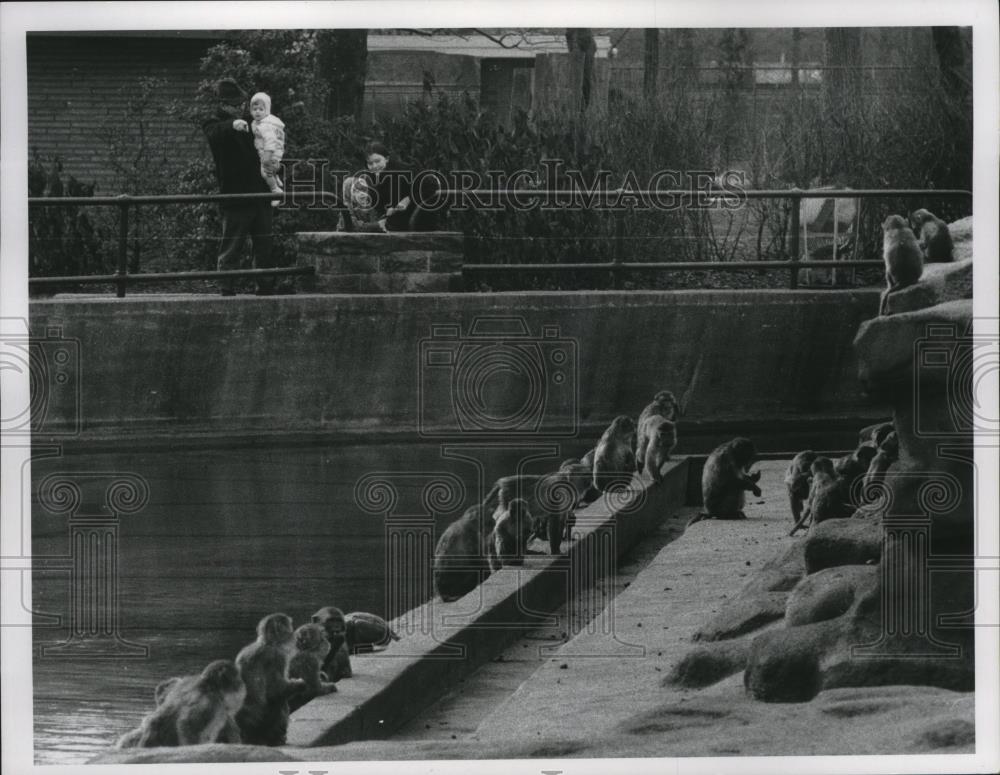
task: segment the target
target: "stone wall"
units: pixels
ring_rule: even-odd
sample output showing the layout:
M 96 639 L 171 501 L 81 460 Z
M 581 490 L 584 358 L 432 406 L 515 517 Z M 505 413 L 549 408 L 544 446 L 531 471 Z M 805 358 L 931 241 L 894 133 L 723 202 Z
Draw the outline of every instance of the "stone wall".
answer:
M 464 236 L 457 232 L 406 232 L 384 233 L 308 232 L 298 234 L 298 264 L 316 267 L 316 275 L 306 283 L 310 290 L 326 293 L 387 293 L 442 292 L 461 290 L 461 269 L 464 258 Z

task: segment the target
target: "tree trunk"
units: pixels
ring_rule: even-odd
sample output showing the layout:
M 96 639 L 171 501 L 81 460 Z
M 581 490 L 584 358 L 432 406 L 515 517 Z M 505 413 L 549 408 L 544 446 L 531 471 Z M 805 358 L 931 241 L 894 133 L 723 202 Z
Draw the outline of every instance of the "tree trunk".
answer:
M 864 156 L 858 129 L 864 123 L 865 103 L 861 74 L 862 61 L 861 28 L 828 28 L 824 30 L 825 50 L 825 62 L 828 67 L 823 73 L 823 79 L 827 120 L 833 130 L 832 136 L 838 139 L 838 146 L 834 151 L 831 168 L 826 171 L 831 180 L 845 176 L 855 169 L 859 159 Z
M 861 97 L 861 72 L 862 56 L 860 28 L 829 28 L 824 31 L 826 62 L 828 68 L 823 75 L 828 106 L 831 113 L 837 116 L 845 116 Z
M 578 113 L 584 113 L 590 105 L 592 96 L 594 77 L 594 57 L 596 53 L 596 43 L 590 28 L 567 28 L 566 33 L 566 38 L 571 61 L 570 75 L 573 92 L 571 96 L 571 105 Z
M 962 102 L 971 104 L 971 84 L 966 67 L 965 47 L 960 28 L 954 27 L 932 27 L 933 42 L 939 65 L 941 86 L 946 92 Z
M 791 83 L 798 94 L 801 85 L 800 78 L 801 45 L 802 33 L 801 28 L 793 28 L 792 33 L 791 56 Z
M 327 119 L 352 115 L 357 122 L 361 120 L 367 71 L 367 30 L 344 29 L 340 30 L 322 30 L 317 33 L 317 72 L 321 83 L 325 84 L 324 115 Z
M 659 66 L 659 29 L 646 29 L 644 37 L 644 75 L 643 84 L 644 96 L 648 102 L 655 102 L 657 95 L 657 81 Z

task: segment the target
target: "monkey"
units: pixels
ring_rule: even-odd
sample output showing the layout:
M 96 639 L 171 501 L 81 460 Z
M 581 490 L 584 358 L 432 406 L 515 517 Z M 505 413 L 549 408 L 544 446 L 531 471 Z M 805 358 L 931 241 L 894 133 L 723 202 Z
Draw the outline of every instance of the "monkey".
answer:
M 913 232 L 919 236 L 919 245 L 925 262 L 931 263 L 938 262 L 953 262 L 953 241 L 946 223 L 925 209 L 918 209 L 910 215 L 910 222 Z
M 680 407 L 674 395 L 671 391 L 664 390 L 657 393 L 650 404 L 643 409 L 638 418 L 637 425 L 641 426 L 643 421 L 649 416 L 657 414 L 672 422 L 676 422 L 680 413 Z
M 661 468 L 664 462 L 668 461 L 677 441 L 676 424 L 662 415 L 656 414 L 650 414 L 640 421 L 637 440 L 636 459 L 636 466 L 641 476 L 643 470 L 647 471 L 653 482 L 659 484 L 662 480 Z
M 115 749 L 124 749 L 137 747 L 144 731 L 139 726 L 138 728 L 131 730 L 119 737 L 114 746 Z
M 533 525 L 532 534 L 542 538 L 548 536 L 550 554 L 559 555 L 564 534 L 569 537 L 567 528 L 572 526 L 574 507 L 589 494 L 591 474 L 585 476 L 582 469 L 564 470 L 542 475 L 524 474 L 499 478 L 484 500 L 483 505 L 495 517 L 497 513 L 508 508 L 516 497 L 526 501 Z
M 186 679 L 179 677 L 172 677 L 165 680 L 156 686 L 154 692 L 154 699 L 156 707 L 161 706 L 169 691 L 180 682 Z M 141 726 L 126 733 L 119 738 L 114 747 L 120 749 L 138 747 L 138 745 L 143 733 L 143 729 Z M 196 678 L 196 676 L 188 676 L 184 678 L 189 679 Z
M 319 609 L 311 618 L 311 622 L 321 626 L 331 647 L 329 652 L 322 662 L 322 672 L 326 675 L 327 680 L 335 683 L 343 678 L 348 678 L 353 676 L 346 639 L 346 624 L 344 614 L 339 608 L 330 606 Z
M 292 619 L 283 613 L 274 613 L 261 619 L 257 627 L 257 639 L 240 651 L 235 660 L 247 689 L 243 707 L 236 716 L 244 741 L 249 744 L 274 746 L 285 744 L 289 712 L 288 698 L 306 685 L 302 679 L 288 679 L 288 661 L 294 646 Z
M 858 441 L 859 445 L 869 442 L 879 446 L 887 435 L 894 432 L 894 424 L 890 421 L 877 423 L 864 427 L 859 433 Z
M 588 503 L 599 495 L 592 487 L 592 477 L 593 457 L 589 461 L 569 459 L 560 464 L 559 473 L 565 474 L 565 481 L 570 484 L 577 496 L 577 500 L 575 506 L 579 507 Z
M 793 519 L 797 524 L 801 516 L 804 504 L 809 494 L 811 479 L 811 464 L 817 457 L 816 453 L 810 450 L 806 450 L 798 453 L 792 460 L 787 470 L 784 481 L 788 492 L 790 507 Z
M 488 547 L 488 560 L 491 570 L 495 572 L 506 566 L 519 566 L 523 564 L 527 543 L 531 533 L 530 521 L 531 517 L 526 500 L 515 497 L 506 508 L 496 514 L 494 527 Z
M 883 481 L 890 466 L 898 460 L 898 437 L 894 430 L 884 438 L 870 464 L 864 479 L 864 486 L 867 487 L 877 482 Z
M 168 694 L 181 680 L 197 678 L 197 676 L 186 676 L 184 677 L 172 677 L 165 680 L 158 684 L 154 691 L 154 699 L 157 706 L 161 705 Z
M 155 693 L 157 708 L 144 718 L 139 727 L 123 736 L 116 744 L 117 748 L 176 746 L 216 742 L 242 743 L 240 732 L 233 718 L 244 703 L 246 688 L 235 665 L 229 660 L 217 660 L 207 665 L 200 675 L 169 679 L 158 686 Z
M 886 315 L 889 295 L 917 282 L 923 273 L 923 255 L 913 233 L 902 216 L 892 215 L 887 218 L 882 225 L 884 233 L 883 248 L 883 255 L 885 266 L 886 290 L 882 293 L 879 316 Z
M 353 612 L 345 615 L 346 627 L 346 639 L 349 651 L 354 654 L 362 650 L 370 651 L 378 647 L 385 647 L 392 640 L 400 641 L 400 637 L 383 618 L 371 613 L 361 612 Z
M 565 475 L 566 480 L 573 489 L 577 496 L 576 507 L 583 507 L 594 501 L 600 496 L 600 492 L 593 487 L 592 480 L 593 458 L 591 449 L 591 457 L 589 461 L 571 459 L 563 462 L 558 472 Z M 575 524 L 575 513 L 572 509 L 565 513 L 564 538 L 569 543 L 572 539 L 572 531 Z M 538 532 L 543 523 L 547 526 L 547 519 L 533 519 L 536 529 L 535 535 L 544 539 L 548 532 Z
M 844 519 L 852 517 L 853 509 L 849 502 L 849 492 L 845 484 L 845 480 L 836 473 L 833 461 L 826 457 L 818 456 L 811 465 L 812 479 L 809 496 L 800 518 L 789 535 L 793 535 L 799 529 L 811 520 L 814 525 L 830 519 Z
M 592 473 L 596 451 L 596 447 L 592 447 L 585 455 L 578 460 L 566 460 L 560 467 L 560 471 L 564 471 L 570 474 L 571 482 L 577 490 L 582 487 L 582 494 L 578 502 L 579 506 L 587 505 L 597 499 L 601 495 L 600 491 L 593 487 L 592 480 Z
M 626 487 L 631 483 L 632 473 L 636 468 L 635 446 L 636 442 L 636 425 L 632 419 L 624 415 L 619 415 L 612 422 L 603 434 L 596 448 L 594 459 L 593 476 L 593 486 L 602 492 L 606 492 L 610 489 L 622 486 Z
M 198 680 L 200 676 L 196 675 L 168 678 L 156 686 L 154 692 L 154 700 L 156 707 L 161 707 L 172 689 L 182 682 L 193 682 Z M 223 743 L 241 743 L 241 738 L 239 729 L 230 713 L 229 721 L 218 733 L 214 742 Z M 144 731 L 141 726 L 123 735 L 116 743 L 114 747 L 120 749 L 138 747 Z
M 865 475 L 869 468 L 871 461 L 877 453 L 877 447 L 871 442 L 866 442 L 858 446 L 855 451 L 838 459 L 834 464 L 835 473 L 844 481 L 844 486 L 849 490 L 857 478 Z
M 304 682 L 303 690 L 289 697 L 289 710 L 294 711 L 314 698 L 338 691 L 334 682 L 323 681 L 322 664 L 332 649 L 322 625 L 314 623 L 301 625 L 294 631 L 294 639 L 296 651 L 289 663 L 289 678 L 300 679 Z
M 751 491 L 757 498 L 762 494 L 757 484 L 760 478 L 760 470 L 751 475 L 747 469 L 757 460 L 757 452 L 752 440 L 740 436 L 717 447 L 709 456 L 705 464 L 702 475 L 702 488 L 704 513 L 693 521 L 703 518 L 730 519 L 745 519 L 746 515 L 742 510 L 745 503 L 745 491 Z
M 490 508 L 484 504 L 477 504 L 468 508 L 460 518 L 449 525 L 442 534 L 436 546 L 433 561 L 433 582 L 435 590 L 442 601 L 449 602 L 459 599 L 479 585 L 490 571 L 487 559 L 489 535 L 493 532 L 495 507 Z

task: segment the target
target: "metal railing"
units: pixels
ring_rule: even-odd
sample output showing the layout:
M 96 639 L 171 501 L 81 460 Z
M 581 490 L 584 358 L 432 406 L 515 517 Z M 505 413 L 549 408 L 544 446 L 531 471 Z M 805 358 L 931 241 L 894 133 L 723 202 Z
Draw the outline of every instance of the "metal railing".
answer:
M 457 189 L 441 190 L 437 195 L 454 202 L 461 198 L 478 198 L 499 197 L 507 200 L 541 198 L 556 199 L 561 196 L 585 198 L 592 204 L 595 199 L 613 212 L 616 219 L 614 257 L 611 262 L 540 264 L 464 264 L 462 272 L 484 273 L 527 271 L 548 272 L 577 271 L 609 271 L 613 287 L 618 288 L 620 273 L 658 271 L 745 271 L 763 269 L 786 269 L 790 271 L 789 288 L 798 288 L 798 271 L 805 268 L 841 269 L 884 266 L 880 260 L 800 260 L 800 207 L 802 199 L 866 199 L 898 197 L 971 198 L 972 192 L 960 189 L 792 189 L 782 190 L 694 190 L 686 189 L 581 191 L 577 190 L 527 189 L 510 191 L 482 190 L 465 191 Z M 622 255 L 625 236 L 625 215 L 628 210 L 612 207 L 611 202 L 623 196 L 641 200 L 645 205 L 667 197 L 688 198 L 701 196 L 709 200 L 732 199 L 786 199 L 791 201 L 788 260 L 717 262 L 625 262 Z
M 435 205 L 443 198 L 452 204 L 471 198 L 508 203 L 518 200 L 567 198 L 573 202 L 584 201 L 586 209 L 609 209 L 615 215 L 614 258 L 609 262 L 480 264 L 463 264 L 463 272 L 475 273 L 608 271 L 614 288 L 619 287 L 620 275 L 632 272 L 721 271 L 725 272 L 776 269 L 788 269 L 790 289 L 798 288 L 798 270 L 805 268 L 840 269 L 883 266 L 879 260 L 800 260 L 800 207 L 802 199 L 934 198 L 971 198 L 971 191 L 956 189 L 792 189 L 783 190 L 663 189 L 656 190 L 504 189 L 442 189 L 434 193 Z M 707 208 L 714 199 L 786 199 L 791 201 L 788 260 L 741 261 L 625 262 L 623 256 L 623 246 L 626 238 L 624 215 L 630 210 L 611 204 L 623 197 L 649 204 L 671 197 L 685 198 L 702 197 L 700 207 Z M 280 200 L 294 204 L 297 194 L 314 203 L 318 197 L 331 211 L 345 213 L 344 226 L 351 231 L 351 220 L 337 195 L 327 191 L 291 189 L 283 194 L 267 193 L 244 194 L 122 195 L 111 197 L 28 197 L 29 205 L 50 206 L 116 206 L 120 211 L 117 268 L 114 274 L 29 278 L 29 287 L 55 286 L 69 284 L 114 283 L 118 297 L 124 297 L 128 283 L 271 276 L 312 275 L 316 269 L 305 266 L 239 270 L 148 273 L 128 274 L 127 243 L 130 208 L 145 204 L 175 204 L 238 201 Z
M 112 274 L 65 276 L 29 279 L 29 288 L 75 284 L 115 284 L 118 298 L 124 298 L 128 284 L 135 283 L 208 279 L 232 279 L 248 277 L 264 277 L 296 275 L 312 275 L 316 270 L 312 267 L 281 267 L 239 270 L 148 273 L 128 273 L 128 237 L 130 210 L 144 204 L 194 204 L 212 202 L 271 201 L 285 198 L 285 194 L 265 193 L 244 194 L 180 195 L 126 195 L 95 197 L 28 197 L 28 204 L 42 206 L 113 206 L 119 209 L 119 227 L 116 272 Z

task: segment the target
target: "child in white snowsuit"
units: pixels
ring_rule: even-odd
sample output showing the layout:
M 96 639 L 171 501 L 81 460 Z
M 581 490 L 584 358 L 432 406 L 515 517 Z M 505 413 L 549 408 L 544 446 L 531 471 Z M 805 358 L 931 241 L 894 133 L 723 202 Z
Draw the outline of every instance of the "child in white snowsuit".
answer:
M 260 171 L 261 175 L 273 193 L 282 192 L 283 188 L 277 175 L 284 150 L 284 123 L 277 117 L 270 113 L 271 101 L 268 94 L 262 92 L 252 95 L 250 109 L 253 120 L 249 126 L 254 138 L 254 144 L 261 162 Z M 275 207 L 280 203 L 274 202 Z

